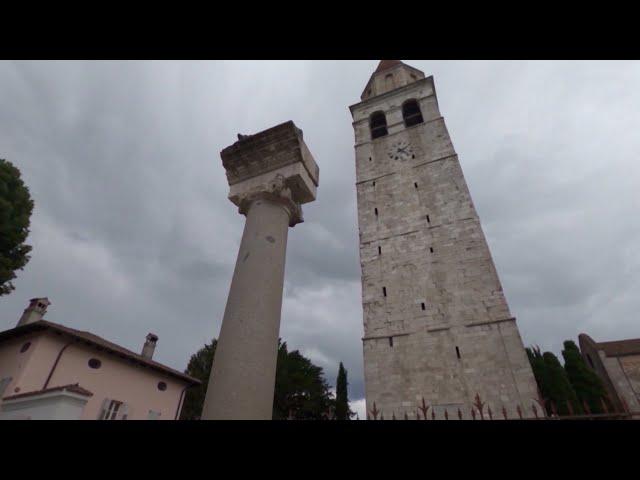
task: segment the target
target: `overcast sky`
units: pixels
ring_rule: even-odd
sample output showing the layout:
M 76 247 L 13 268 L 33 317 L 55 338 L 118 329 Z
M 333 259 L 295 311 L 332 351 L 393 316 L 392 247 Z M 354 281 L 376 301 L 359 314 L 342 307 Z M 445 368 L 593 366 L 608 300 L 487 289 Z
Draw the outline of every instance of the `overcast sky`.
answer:
M 321 170 L 317 202 L 304 206 L 305 222 L 290 230 L 287 260 L 281 334 L 291 349 L 297 349 L 323 367 L 332 386 L 341 360 L 349 372 L 350 398 L 363 418 L 362 320 L 352 120 L 347 106 L 355 104 L 378 61 L 293 61 L 47 62 L 0 62 L 0 157 L 13 162 L 21 171 L 35 201 L 28 244 L 33 245 L 32 260 L 18 276 L 14 293 L 0 298 L 0 331 L 14 327 L 29 298 L 46 295 L 52 302 L 46 319 L 79 329 L 87 330 L 138 352 L 148 331 L 160 336 L 154 359 L 183 371 L 191 355 L 218 333 L 245 219 L 226 198 L 228 188 L 218 152 L 238 139 L 236 133 L 252 134 L 291 119 L 297 124 Z M 477 209 L 512 312 L 516 316 L 524 342 L 560 353 L 562 341 L 586 331 L 597 341 L 640 337 L 638 290 L 640 286 L 640 231 L 637 188 L 640 183 L 640 62 L 404 61 L 434 77 L 438 99 Z

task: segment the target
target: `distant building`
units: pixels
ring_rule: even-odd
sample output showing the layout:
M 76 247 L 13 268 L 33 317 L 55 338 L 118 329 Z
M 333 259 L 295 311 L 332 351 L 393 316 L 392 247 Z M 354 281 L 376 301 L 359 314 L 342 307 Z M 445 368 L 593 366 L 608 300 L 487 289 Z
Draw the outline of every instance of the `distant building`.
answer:
M 15 328 L 0 332 L 0 419 L 51 419 L 114 420 L 137 419 L 172 420 L 179 417 L 187 388 L 200 384 L 198 380 L 152 360 L 158 336 L 149 333 L 140 355 L 88 332 L 76 330 L 42 319 L 50 303 L 47 298 L 33 298 Z
M 579 346 L 586 363 L 595 371 L 602 380 L 616 409 L 626 408 L 634 412 L 640 411 L 640 339 L 632 339 L 604 342 L 595 342 L 588 334 L 579 334 Z

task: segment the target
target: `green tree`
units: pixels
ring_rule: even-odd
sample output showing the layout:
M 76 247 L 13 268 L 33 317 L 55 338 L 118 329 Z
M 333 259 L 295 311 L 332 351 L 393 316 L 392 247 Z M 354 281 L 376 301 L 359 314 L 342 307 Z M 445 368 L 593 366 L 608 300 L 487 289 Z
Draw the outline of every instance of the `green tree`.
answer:
M 578 347 L 573 341 L 569 340 L 564 342 L 564 348 L 562 352 L 565 362 L 564 367 L 569 380 L 574 389 L 579 400 L 587 403 L 592 413 L 604 413 L 601 403 L 601 399 L 605 398 L 606 392 L 603 383 L 596 373 L 586 365 Z
M 29 253 L 32 247 L 23 243 L 27 238 L 29 233 L 30 219 L 34 204 L 31 198 L 28 187 L 24 186 L 20 172 L 12 163 L 0 158 L 0 296 L 8 294 L 15 289 L 12 280 L 16 278 L 15 272 L 24 268 L 30 258 Z
M 549 394 L 547 384 L 548 383 L 547 376 L 547 370 L 544 359 L 539 347 L 532 347 L 530 348 L 526 348 L 526 352 L 530 362 L 538 388 L 540 395 L 544 398 L 549 398 Z
M 341 361 L 339 365 L 339 370 L 336 383 L 335 415 L 336 420 L 350 420 L 354 413 L 354 412 L 350 410 L 348 398 L 348 389 L 347 372 Z
M 555 355 L 550 352 L 545 352 L 543 356 L 546 372 L 545 371 L 546 381 L 546 388 L 549 400 L 552 400 L 556 405 L 558 413 L 562 415 L 568 415 L 570 412 L 567 402 L 571 402 L 574 414 L 582 413 L 582 408 L 578 403 L 576 394 L 564 369 Z
M 324 381 L 322 368 L 315 365 L 296 350 L 289 353 L 286 343 L 279 342 L 273 413 L 273 419 L 287 419 L 290 415 L 295 419 L 320 419 L 325 418 L 330 409 L 334 408 L 335 401 L 331 396 L 328 384 Z M 217 340 L 213 339 L 211 343 L 200 349 L 196 354 L 192 355 L 185 373 L 202 381 L 202 385 L 187 390 L 184 404 L 180 418 L 184 420 L 192 420 L 200 418 L 206 393 L 215 352 Z
M 207 344 L 191 357 L 185 373 L 200 380 L 202 384 L 198 386 L 187 389 L 180 419 L 183 420 L 195 420 L 200 418 L 208 384 L 213 360 L 218 340 L 214 338 L 211 343 Z
M 297 350 L 289 352 L 286 342 L 279 342 L 278 357 L 273 412 L 273 420 L 290 418 L 298 420 L 324 419 L 335 406 L 335 401 L 331 396 L 329 386 L 323 376 L 323 369 L 315 365 Z

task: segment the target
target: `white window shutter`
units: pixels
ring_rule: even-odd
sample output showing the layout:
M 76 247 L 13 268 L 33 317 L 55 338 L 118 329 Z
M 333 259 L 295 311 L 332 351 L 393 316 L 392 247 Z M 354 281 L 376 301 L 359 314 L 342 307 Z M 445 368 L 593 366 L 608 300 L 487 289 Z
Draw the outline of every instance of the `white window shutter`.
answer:
M 105 398 L 103 402 L 101 410 L 98 418 L 103 421 L 107 412 L 108 411 L 111 400 L 112 399 L 106 398 Z
M 6 377 L 1 380 L 0 381 L 0 400 L 1 402 L 5 390 L 12 380 L 12 377 Z
M 124 403 L 120 406 L 118 417 L 117 419 L 122 420 L 127 420 L 129 417 L 129 408 L 128 404 Z

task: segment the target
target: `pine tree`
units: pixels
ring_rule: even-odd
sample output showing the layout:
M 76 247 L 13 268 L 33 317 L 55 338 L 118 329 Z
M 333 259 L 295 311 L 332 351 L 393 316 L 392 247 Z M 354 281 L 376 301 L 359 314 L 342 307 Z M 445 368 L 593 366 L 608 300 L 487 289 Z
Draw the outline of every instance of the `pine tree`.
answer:
M 348 389 L 347 372 L 341 361 L 339 365 L 339 370 L 336 383 L 336 397 L 335 416 L 336 420 L 350 420 L 354 413 L 354 412 L 350 410 L 348 399 Z
M 568 378 L 575 391 L 580 402 L 586 402 L 589 408 L 592 413 L 604 413 L 601 404 L 601 399 L 606 397 L 606 392 L 603 383 L 596 373 L 586 365 L 578 347 L 573 341 L 568 340 L 564 342 L 564 348 L 562 352 L 565 362 L 564 367 Z
M 22 181 L 20 172 L 12 163 L 0 158 L 0 296 L 9 293 L 15 289 L 12 280 L 16 278 L 15 271 L 22 270 L 30 258 L 29 253 L 32 247 L 23 243 L 27 238 L 29 233 L 30 219 L 34 204 L 30 196 L 29 190 Z

